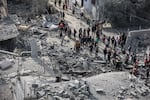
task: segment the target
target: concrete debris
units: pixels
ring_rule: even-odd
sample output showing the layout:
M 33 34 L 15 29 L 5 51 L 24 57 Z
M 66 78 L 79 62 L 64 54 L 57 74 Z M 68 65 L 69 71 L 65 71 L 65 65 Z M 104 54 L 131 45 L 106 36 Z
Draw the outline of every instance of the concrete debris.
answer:
M 18 29 L 17 29 L 16 25 L 11 22 L 3 22 L 2 24 L 1 22 L 0 31 L 0 41 L 3 41 L 15 38 L 19 35 Z
M 12 78 L 14 78 L 18 75 L 17 72 L 15 72 L 10 74 L 7 76 L 11 79 Z
M 19 20 L 18 16 L 15 14 L 13 15 L 9 15 L 10 19 L 14 22 L 15 22 L 16 25 L 20 25 L 21 23 Z
M 30 25 L 19 25 L 18 28 L 18 30 L 27 31 L 30 27 Z
M 138 98 L 138 96 L 136 92 L 132 91 L 131 90 L 131 95 L 137 98 Z
M 105 91 L 102 89 L 96 89 L 96 92 L 102 95 L 105 95 Z
M 28 70 L 23 70 L 21 71 L 20 72 L 21 77 L 22 76 L 26 76 L 31 75 L 31 73 L 34 71 Z
M 0 61 L 0 69 L 5 70 L 11 67 L 13 67 L 14 63 L 9 60 L 2 60 L 4 61 Z
M 62 81 L 69 81 L 70 80 L 69 77 L 66 76 L 62 76 L 61 80 L 62 78 Z

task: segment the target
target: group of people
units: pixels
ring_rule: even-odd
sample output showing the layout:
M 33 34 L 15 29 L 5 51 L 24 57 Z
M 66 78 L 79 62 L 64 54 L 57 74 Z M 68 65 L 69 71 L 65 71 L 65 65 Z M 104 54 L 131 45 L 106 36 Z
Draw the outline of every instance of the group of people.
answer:
M 102 33 L 102 28 L 99 29 L 98 27 L 98 23 L 97 25 L 93 25 L 92 27 L 84 28 L 79 28 L 79 30 L 73 29 L 72 31 L 68 26 L 64 26 L 63 21 L 61 21 L 60 26 L 60 37 L 62 37 L 62 34 L 64 31 L 65 35 L 68 35 L 68 37 L 75 40 L 75 51 L 76 49 L 78 53 L 79 52 L 81 48 L 86 48 L 88 47 L 91 55 L 94 51 L 95 49 L 95 55 L 97 55 L 99 50 L 98 47 L 98 43 L 101 42 L 105 44 L 104 54 L 104 58 L 106 61 L 107 59 L 109 63 L 110 62 L 112 54 L 116 55 L 116 50 L 115 50 L 117 46 L 120 46 L 122 48 L 124 47 L 126 39 L 125 35 L 123 34 L 117 37 L 111 36 L 113 37 L 108 36 L 108 37 Z M 106 56 L 107 54 L 107 58 Z
M 58 6 L 61 7 L 62 3 L 63 3 L 63 10 L 66 10 L 68 8 L 67 5 L 67 0 L 65 0 L 65 2 L 62 2 L 62 0 L 55 0 L 54 3 L 56 7 L 58 2 Z
M 66 25 L 65 25 L 63 21 L 61 21 L 60 26 L 60 37 L 63 37 L 63 33 L 66 33 L 64 34 L 69 36 L 68 37 L 74 40 L 75 40 L 75 49 L 78 54 L 80 53 L 81 49 L 89 48 L 88 49 L 91 55 L 94 53 L 95 53 L 95 57 L 97 57 L 99 52 L 99 42 L 103 43 L 105 46 L 104 50 L 103 48 L 104 59 L 106 62 L 107 63 L 113 63 L 119 71 L 120 65 L 121 67 L 120 63 L 122 63 L 122 62 L 118 56 L 119 56 L 118 49 L 117 47 L 121 48 L 122 53 L 126 55 L 125 59 L 123 63 L 126 65 L 131 64 L 135 65 L 134 66 L 132 70 L 132 72 L 135 76 L 137 74 L 138 70 L 138 60 L 136 54 L 137 53 L 131 52 L 132 47 L 131 49 L 130 45 L 127 49 L 127 51 L 125 51 L 125 48 L 124 48 L 126 40 L 126 36 L 125 33 L 121 34 L 117 36 L 107 36 L 102 33 L 102 24 L 100 23 L 96 24 L 91 27 L 85 28 L 79 28 L 79 30 L 75 29 L 73 29 L 73 30 Z M 150 56 L 148 60 L 148 58 L 145 59 L 145 66 L 150 66 Z M 147 77 L 149 77 L 149 68 L 147 71 Z M 63 9 L 67 9 L 67 8 L 64 3 L 63 8 Z M 60 0 L 58 1 L 59 6 L 60 5 L 62 1 Z M 55 2 L 55 6 L 57 3 L 57 2 Z M 54 0 L 56 1 L 58 0 Z

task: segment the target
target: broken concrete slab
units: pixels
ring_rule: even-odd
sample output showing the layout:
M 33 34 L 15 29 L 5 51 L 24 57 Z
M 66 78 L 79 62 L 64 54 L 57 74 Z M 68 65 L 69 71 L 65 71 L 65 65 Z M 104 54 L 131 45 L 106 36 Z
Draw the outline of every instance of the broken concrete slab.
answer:
M 18 54 L 11 52 L 3 50 L 0 50 L 0 53 L 11 55 L 16 56 L 20 56 Z
M 14 78 L 18 75 L 17 72 L 15 72 L 10 74 L 9 73 L 8 78 Z
M 132 90 L 130 94 L 136 98 L 138 98 L 138 94 L 135 92 L 133 91 Z
M 96 89 L 96 92 L 102 95 L 105 95 L 105 93 L 104 89 Z
M 30 75 L 33 71 L 29 70 L 24 70 L 20 71 L 20 73 L 21 76 L 26 76 Z
M 9 39 L 16 38 L 19 34 L 18 30 L 15 24 L 6 22 L 2 22 L 4 23 L 1 23 L 0 30 L 0 41 L 8 40 Z
M 64 76 L 63 74 L 62 79 L 62 81 L 69 81 L 70 80 L 68 76 Z
M 11 61 L 7 60 L 2 60 L 4 61 L 0 61 L 0 69 L 5 70 L 13 66 L 13 63 Z

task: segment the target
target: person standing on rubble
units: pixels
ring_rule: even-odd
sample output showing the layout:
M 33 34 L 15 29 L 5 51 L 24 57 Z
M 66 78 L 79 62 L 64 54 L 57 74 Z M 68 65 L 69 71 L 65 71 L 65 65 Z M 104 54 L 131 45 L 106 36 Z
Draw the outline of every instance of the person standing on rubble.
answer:
M 133 69 L 132 70 L 132 74 L 136 76 L 138 75 L 138 66 L 135 62 Z
M 91 56 L 92 55 L 93 49 L 93 44 L 91 43 L 89 47 L 90 51 Z
M 114 49 L 116 49 L 117 45 L 117 40 L 115 38 L 114 45 Z
M 107 45 L 109 48 L 111 38 L 110 35 L 107 39 L 108 44 Z
M 150 69 L 150 68 L 147 68 L 146 73 L 146 78 L 149 79 Z
M 98 57 L 98 53 L 99 49 L 97 45 L 95 48 L 95 57 Z
M 59 7 L 61 7 L 61 2 L 63 1 L 59 0 L 58 4 L 59 2 Z
M 137 54 L 133 53 L 131 55 L 131 63 L 135 63 L 136 59 L 136 55 Z
M 57 6 L 57 0 L 54 1 L 55 6 Z
M 146 76 L 145 85 L 147 85 L 149 79 L 150 69 L 150 68 L 147 68 L 146 72 Z
M 105 47 L 103 51 L 104 55 L 104 60 L 108 61 L 107 60 L 106 58 L 107 52 L 107 48 Z
M 97 46 L 99 41 L 99 37 L 97 36 L 95 39 L 95 48 Z
M 77 33 L 76 29 L 74 29 L 74 38 L 76 38 L 76 33 Z
M 115 40 L 114 35 L 111 39 L 112 46 L 114 49 L 114 44 Z
M 72 31 L 70 30 L 72 29 L 68 29 L 68 37 L 71 38 Z
M 68 27 L 66 25 L 64 28 L 65 35 L 67 33 L 68 29 Z
M 79 53 L 80 51 L 80 42 L 81 41 L 77 40 L 75 42 L 75 47 L 76 53 Z
M 105 45 L 105 41 L 106 37 L 107 36 L 103 35 L 102 40 L 102 41 Z
M 65 9 L 67 10 L 68 9 L 68 5 L 67 0 L 65 0 Z
M 146 67 L 147 67 L 149 62 L 147 58 L 147 56 L 144 61 L 145 68 Z
M 91 35 L 90 34 L 90 27 L 88 27 L 87 32 L 87 36 Z
M 61 17 L 64 21 L 65 14 L 63 10 L 61 13 Z
M 129 60 L 129 54 L 127 54 L 125 60 L 125 64 L 128 64 Z
M 111 61 L 111 49 L 109 49 L 107 55 L 107 59 L 110 64 Z
M 113 58 L 116 59 L 117 57 L 117 51 L 115 49 L 113 53 Z
M 94 36 L 95 35 L 96 27 L 94 24 L 92 27 L 92 35 Z
M 66 10 L 66 5 L 67 4 L 63 3 L 63 10 Z
M 63 34 L 62 35 L 62 31 L 60 31 L 60 38 L 62 38 Z
M 128 48 L 128 53 L 130 54 L 131 53 L 131 49 L 132 49 L 130 45 Z
M 80 28 L 79 31 L 79 39 L 81 39 L 82 35 L 82 28 Z

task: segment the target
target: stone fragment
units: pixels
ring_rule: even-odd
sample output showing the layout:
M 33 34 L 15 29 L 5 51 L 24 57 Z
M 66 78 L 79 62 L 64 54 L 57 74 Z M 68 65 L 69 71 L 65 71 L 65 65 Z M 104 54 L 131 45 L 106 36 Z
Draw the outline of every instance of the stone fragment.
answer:
M 11 61 L 7 60 L 2 60 L 4 61 L 0 61 L 0 69 L 5 70 L 13 66 L 13 63 Z
M 96 89 L 96 92 L 100 94 L 105 95 L 106 94 L 104 90 L 102 89 Z

